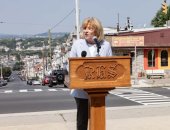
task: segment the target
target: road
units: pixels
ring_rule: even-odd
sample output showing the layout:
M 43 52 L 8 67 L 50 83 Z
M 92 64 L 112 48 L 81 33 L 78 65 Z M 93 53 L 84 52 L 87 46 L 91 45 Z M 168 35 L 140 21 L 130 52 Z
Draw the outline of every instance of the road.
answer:
M 75 108 L 75 104 L 74 100 L 69 94 L 69 89 L 64 89 L 63 85 L 55 88 L 50 88 L 47 86 L 35 85 L 37 86 L 28 85 L 27 86 L 26 81 L 21 81 L 15 74 L 14 76 L 14 80 L 10 82 L 8 82 L 8 85 L 0 88 L 0 113 L 14 113 L 27 112 L 46 111 L 60 110 L 67 109 L 73 109 Z
M 15 79 L 13 81 L 9 82 L 7 86 L 3 87 L 0 88 L 0 114 L 9 113 L 14 113 L 33 112 L 44 111 L 65 110 L 76 109 L 76 105 L 73 97 L 70 96 L 70 91 L 68 88 L 64 88 L 63 85 L 58 86 L 53 88 L 49 88 L 48 86 L 43 86 L 39 85 L 35 86 L 27 85 L 25 81 L 21 81 L 16 75 L 14 75 Z M 110 91 L 106 99 L 106 107 L 120 107 L 142 105 L 161 105 L 170 104 L 170 88 L 161 87 L 159 88 L 140 88 L 122 89 L 118 89 Z

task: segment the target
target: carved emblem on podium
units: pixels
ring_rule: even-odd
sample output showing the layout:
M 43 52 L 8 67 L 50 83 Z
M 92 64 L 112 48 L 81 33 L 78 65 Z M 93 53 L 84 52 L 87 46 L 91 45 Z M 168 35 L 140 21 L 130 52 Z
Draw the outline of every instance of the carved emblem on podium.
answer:
M 125 74 L 123 73 L 127 70 L 120 64 L 119 65 L 116 61 L 112 61 L 102 62 L 98 61 L 96 62 L 85 62 L 77 68 L 76 73 L 78 77 L 82 79 L 87 81 L 91 81 L 100 80 L 100 81 L 109 80 L 113 81 L 117 79 L 118 78 L 122 77 Z
M 119 87 L 131 86 L 130 85 L 130 58 L 128 57 L 120 57 L 116 56 L 118 57 L 104 57 L 76 58 L 70 58 L 69 61 L 69 68 L 70 84 L 69 84 L 72 89 L 80 88 L 83 89 L 92 89 L 96 88 L 100 89 L 107 88 L 113 88 L 114 86 Z

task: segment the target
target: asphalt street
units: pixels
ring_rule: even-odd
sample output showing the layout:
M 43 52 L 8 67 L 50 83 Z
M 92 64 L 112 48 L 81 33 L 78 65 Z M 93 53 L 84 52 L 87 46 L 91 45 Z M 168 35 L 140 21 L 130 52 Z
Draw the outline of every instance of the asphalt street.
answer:
M 14 113 L 33 112 L 48 111 L 65 110 L 69 110 L 76 109 L 74 98 L 70 96 L 70 92 L 69 88 L 64 88 L 64 86 L 62 85 L 56 86 L 52 88 L 50 88 L 47 86 L 36 85 L 36 86 L 26 84 L 26 81 L 21 81 L 17 75 L 14 75 L 15 79 L 12 81 L 8 83 L 8 85 L 0 88 L 0 114 L 9 113 Z M 107 97 L 106 98 L 106 106 L 107 108 L 112 107 L 119 107 L 134 106 L 151 105 L 155 104 L 159 105 L 163 105 L 170 104 L 170 91 L 169 87 L 140 87 L 136 88 L 130 87 L 132 88 L 125 88 L 117 89 L 110 91 Z

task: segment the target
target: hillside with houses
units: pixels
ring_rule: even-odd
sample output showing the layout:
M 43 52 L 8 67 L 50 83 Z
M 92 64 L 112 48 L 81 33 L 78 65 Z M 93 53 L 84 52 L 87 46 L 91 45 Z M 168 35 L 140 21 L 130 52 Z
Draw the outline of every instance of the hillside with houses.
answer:
M 45 75 L 49 74 L 51 70 L 60 68 L 64 68 L 67 63 L 67 56 L 68 58 L 67 51 L 71 48 L 71 44 L 72 34 L 68 35 L 66 32 L 64 35 L 61 35 L 57 37 L 51 37 L 51 40 L 47 37 L 39 37 L 19 38 L 6 38 L 0 39 L 0 52 L 1 64 L 4 66 L 12 67 L 13 69 L 17 62 L 20 66 L 18 68 L 22 73 L 22 75 L 25 79 L 31 77 L 35 77 L 42 78 L 44 74 Z

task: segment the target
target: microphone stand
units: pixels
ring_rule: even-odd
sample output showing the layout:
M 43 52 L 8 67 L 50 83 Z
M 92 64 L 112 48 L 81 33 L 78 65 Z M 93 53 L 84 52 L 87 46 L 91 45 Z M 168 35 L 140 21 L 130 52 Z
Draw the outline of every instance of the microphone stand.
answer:
M 101 48 L 100 43 L 97 38 L 98 37 L 94 36 L 93 39 L 96 44 L 97 48 L 97 55 L 95 56 L 100 56 L 99 53 L 99 52 Z
M 100 56 L 99 52 L 101 48 L 101 47 L 99 42 L 97 45 L 97 56 Z

